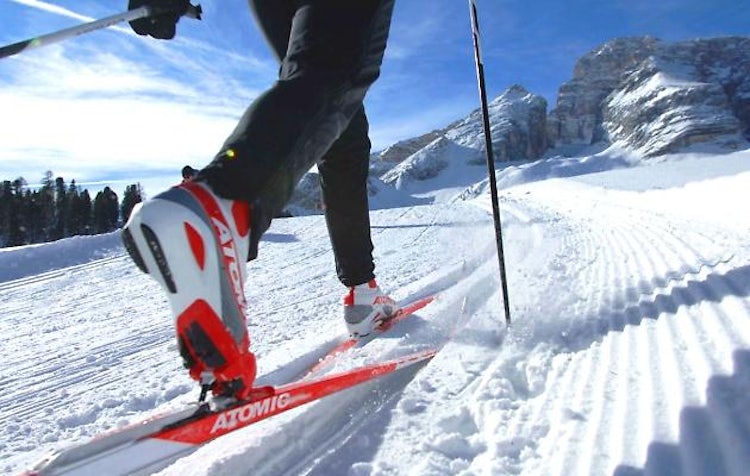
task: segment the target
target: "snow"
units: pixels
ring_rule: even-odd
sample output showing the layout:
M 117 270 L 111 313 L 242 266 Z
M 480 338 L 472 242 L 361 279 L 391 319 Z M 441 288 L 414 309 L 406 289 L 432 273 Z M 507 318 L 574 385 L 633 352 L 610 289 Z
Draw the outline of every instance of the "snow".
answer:
M 720 154 L 699 151 L 646 160 L 611 149 L 588 155 L 514 164 L 498 170 L 512 327 L 504 326 L 489 198 L 480 168 L 460 157 L 434 178 L 411 182 L 406 189 L 431 203 L 379 209 L 371 212 L 379 282 L 399 300 L 441 290 L 440 299 L 372 345 L 384 355 L 450 338 L 443 350 L 425 366 L 341 393 L 221 438 L 162 470 L 163 475 L 310 474 L 314 475 L 475 474 L 572 475 L 746 474 L 750 463 L 750 219 L 750 150 Z M 191 402 L 199 394 L 179 363 L 167 301 L 156 285 L 127 259 L 115 233 L 0 251 L 0 326 L 3 364 L 0 368 L 0 473 L 16 474 L 53 449 L 89 440 L 94 435 Z M 319 215 L 276 220 L 261 245 L 261 257 L 250 264 L 247 288 L 252 344 L 267 382 L 282 378 L 313 362 L 345 332 L 340 313 L 341 286 L 336 279 L 324 220 Z

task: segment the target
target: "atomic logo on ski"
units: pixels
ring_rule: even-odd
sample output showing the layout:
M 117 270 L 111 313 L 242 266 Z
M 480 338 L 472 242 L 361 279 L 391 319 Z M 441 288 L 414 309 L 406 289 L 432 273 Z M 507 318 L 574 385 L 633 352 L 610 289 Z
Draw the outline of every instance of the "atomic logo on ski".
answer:
M 246 424 L 255 420 L 261 419 L 265 416 L 278 410 L 284 410 L 292 401 L 290 393 L 283 393 L 242 405 L 219 414 L 213 426 L 210 431 L 211 434 L 227 432 L 236 428 L 241 424 Z

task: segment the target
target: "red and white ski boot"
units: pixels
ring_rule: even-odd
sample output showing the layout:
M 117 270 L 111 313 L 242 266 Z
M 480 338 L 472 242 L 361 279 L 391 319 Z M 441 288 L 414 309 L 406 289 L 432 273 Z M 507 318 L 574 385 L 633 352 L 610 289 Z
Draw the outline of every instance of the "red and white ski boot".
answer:
M 344 298 L 344 316 L 346 325 L 351 337 L 360 338 L 368 335 L 395 313 L 398 309 L 398 304 L 381 290 L 374 279 L 366 283 L 352 287 Z
M 206 183 L 192 181 L 178 185 L 135 207 L 122 233 L 126 249 L 137 266 L 156 280 L 166 291 L 175 319 L 179 349 L 191 376 L 218 396 L 244 399 L 252 394 L 256 371 L 255 357 L 249 350 L 249 339 L 246 325 L 244 289 L 252 211 L 247 203 L 219 198 Z

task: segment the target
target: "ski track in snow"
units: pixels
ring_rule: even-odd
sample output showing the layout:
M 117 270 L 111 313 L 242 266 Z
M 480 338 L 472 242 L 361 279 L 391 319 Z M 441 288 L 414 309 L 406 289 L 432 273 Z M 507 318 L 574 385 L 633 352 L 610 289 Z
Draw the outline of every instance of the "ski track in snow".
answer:
M 750 455 L 750 220 L 734 222 L 694 211 L 676 213 L 662 197 L 692 197 L 687 187 L 643 192 L 597 186 L 571 178 L 517 185 L 501 193 L 513 327 L 504 327 L 492 225 L 481 196 L 475 203 L 438 204 L 372 212 L 378 279 L 401 300 L 441 290 L 440 298 L 385 338 L 373 342 L 365 357 L 371 359 L 453 337 L 429 364 L 327 398 L 217 440 L 164 469 L 161 474 L 241 474 L 380 475 L 515 474 L 572 475 L 746 474 Z M 120 251 L 95 260 L 0 282 L 0 326 L 7 363 L 0 371 L 5 390 L 0 397 L 0 472 L 17 473 L 48 450 L 192 401 L 198 392 L 179 365 L 167 301 L 149 278 L 140 274 Z M 249 327 L 261 370 L 273 382 L 288 379 L 316 360 L 343 333 L 339 302 L 342 290 L 333 273 L 333 259 L 321 216 L 276 221 L 262 243 L 260 259 L 248 265 Z M 750 183 L 746 173 L 743 181 L 712 177 L 719 187 Z M 719 216 L 724 202 L 707 194 L 704 201 Z
M 511 445 L 514 451 L 553 455 L 554 465 L 546 457 L 536 471 L 546 474 L 640 474 L 639 463 L 647 460 L 646 473 L 661 474 L 678 469 L 681 459 L 695 458 L 709 465 L 707 473 L 689 464 L 683 469 L 702 474 L 741 474 L 750 454 L 748 440 L 738 442 L 734 433 L 748 430 L 715 419 L 705 401 L 717 398 L 711 395 L 713 375 L 730 375 L 735 368 L 741 370 L 743 351 L 734 350 L 750 343 L 747 320 L 749 266 L 732 267 L 732 250 L 714 246 L 716 234 L 666 216 L 623 207 L 615 203 L 587 202 L 588 196 L 556 207 L 551 199 L 533 215 L 565 223 L 565 229 L 556 225 L 551 231 L 564 234 L 551 265 L 563 268 L 566 286 L 574 297 L 594 290 L 593 299 L 582 299 L 558 309 L 571 309 L 559 343 L 562 351 L 551 360 L 544 392 L 527 400 L 502 427 L 490 428 L 490 435 L 516 427 L 518 435 L 529 435 Z M 644 448 L 642 441 L 705 440 L 705 432 L 714 433 L 717 450 L 687 448 L 656 443 Z M 689 425 L 695 413 L 705 415 L 706 427 Z M 512 457 L 509 465 L 496 467 L 499 472 L 513 472 Z M 721 468 L 723 460 L 735 460 L 730 467 Z M 537 344 L 547 340 L 536 337 L 530 341 Z M 554 424 L 539 426 L 546 418 Z M 496 463 L 504 458 L 490 457 Z M 564 258 L 575 254 L 575 261 Z

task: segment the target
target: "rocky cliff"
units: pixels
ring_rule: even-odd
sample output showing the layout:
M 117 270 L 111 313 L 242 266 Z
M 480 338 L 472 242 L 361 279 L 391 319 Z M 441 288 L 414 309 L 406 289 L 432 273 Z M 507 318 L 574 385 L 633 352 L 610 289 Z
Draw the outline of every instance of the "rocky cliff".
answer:
M 614 39 L 582 57 L 576 64 L 573 79 L 560 87 L 556 108 L 550 112 L 548 120 L 548 137 L 550 145 L 587 144 L 598 142 L 616 142 L 649 156 L 664 154 L 694 143 L 720 140 L 731 146 L 750 136 L 750 38 L 736 37 L 702 39 L 672 43 L 665 43 L 650 37 Z
M 629 39 L 617 39 L 607 43 L 580 58 L 575 65 L 572 79 L 561 86 L 558 91 L 557 104 L 548 116 L 548 139 L 551 146 L 559 144 L 590 144 L 602 140 L 604 133 L 601 127 L 602 119 L 602 104 L 606 97 L 618 87 L 625 73 L 647 58 L 655 49 L 658 41 L 650 37 Z
M 506 161 L 530 159 L 536 159 L 542 156 L 547 149 L 546 124 L 547 101 L 542 97 L 531 93 L 519 85 L 513 85 L 488 104 L 493 150 L 496 161 Z M 459 145 L 480 151 L 483 161 L 485 142 L 481 113 L 478 108 L 466 118 L 452 125 L 445 131 L 444 136 Z

